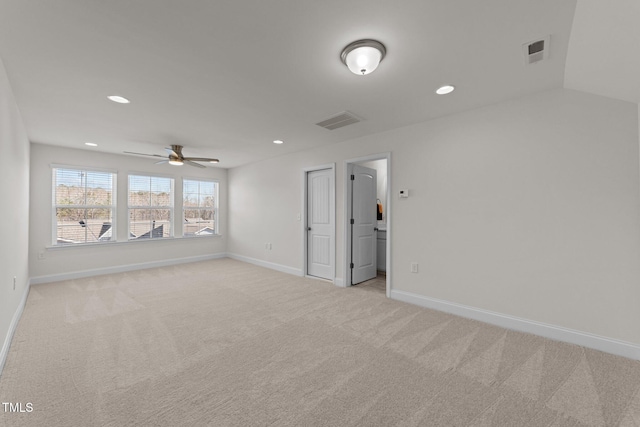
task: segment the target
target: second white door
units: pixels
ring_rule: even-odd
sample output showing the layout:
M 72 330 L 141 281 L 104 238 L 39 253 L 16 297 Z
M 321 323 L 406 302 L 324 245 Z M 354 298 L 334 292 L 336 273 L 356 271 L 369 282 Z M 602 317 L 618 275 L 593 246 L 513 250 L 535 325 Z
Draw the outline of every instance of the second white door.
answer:
M 377 206 L 376 202 L 377 180 L 376 170 L 353 164 L 351 177 L 352 189 L 352 202 L 351 241 L 352 245 L 351 260 L 351 284 L 354 285 L 376 277 L 377 273 L 376 251 L 377 239 L 376 233 L 377 229 Z
M 324 169 L 307 172 L 307 275 L 333 280 L 335 274 L 333 265 L 335 257 L 334 250 L 335 245 L 333 241 L 334 219 L 333 211 L 334 193 L 333 173 L 331 169 Z

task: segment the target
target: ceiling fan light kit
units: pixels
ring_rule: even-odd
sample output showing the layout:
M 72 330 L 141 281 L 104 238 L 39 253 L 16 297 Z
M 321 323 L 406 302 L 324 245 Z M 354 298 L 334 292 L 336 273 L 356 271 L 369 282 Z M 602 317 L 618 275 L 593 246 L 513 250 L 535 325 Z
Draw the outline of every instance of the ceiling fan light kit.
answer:
M 344 48 L 341 54 L 341 60 L 349 69 L 353 73 L 359 75 L 365 75 L 369 74 L 375 70 L 386 55 L 386 48 L 381 42 L 370 39 L 362 39 L 351 43 Z
M 164 156 L 156 154 L 152 154 L 132 152 L 125 151 L 124 153 L 129 154 L 140 155 L 152 157 L 160 157 L 164 159 L 155 163 L 160 164 L 168 163 L 171 165 L 180 166 L 184 164 L 201 168 L 205 168 L 206 167 L 196 162 L 219 163 L 219 160 L 214 158 L 186 157 L 182 154 L 182 150 L 183 146 L 179 145 L 172 145 L 164 149 L 168 152 L 168 156 Z

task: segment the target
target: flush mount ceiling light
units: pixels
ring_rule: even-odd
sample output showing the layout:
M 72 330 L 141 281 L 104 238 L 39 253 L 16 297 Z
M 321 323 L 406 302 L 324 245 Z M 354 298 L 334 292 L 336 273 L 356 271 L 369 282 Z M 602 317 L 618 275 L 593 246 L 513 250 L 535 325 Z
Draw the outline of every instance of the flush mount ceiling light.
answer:
M 375 40 L 367 39 L 362 39 L 354 42 L 345 47 L 341 54 L 341 60 L 354 74 L 365 75 L 373 72 L 384 58 L 386 54 L 386 49 L 383 44 Z
M 285 142 L 282 140 L 274 140 L 273 143 L 276 144 L 282 144 Z
M 91 142 L 85 142 L 85 145 L 93 147 L 97 147 L 98 145 L 98 144 Z
M 126 104 L 130 103 L 130 101 L 128 99 L 118 95 L 113 95 L 106 97 L 110 100 L 117 103 Z
M 439 95 L 445 95 L 450 93 L 454 91 L 455 89 L 455 87 L 451 85 L 444 85 L 436 90 L 436 93 Z

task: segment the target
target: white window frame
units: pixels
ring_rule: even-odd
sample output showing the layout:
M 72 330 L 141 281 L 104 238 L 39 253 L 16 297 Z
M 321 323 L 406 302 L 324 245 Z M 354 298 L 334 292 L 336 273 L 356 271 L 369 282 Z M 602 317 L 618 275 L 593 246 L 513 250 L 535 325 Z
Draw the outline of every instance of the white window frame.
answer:
M 182 177 L 182 202 L 181 206 L 182 212 L 183 229 L 182 238 L 190 238 L 195 237 L 197 238 L 204 237 L 219 236 L 219 181 L 214 179 L 201 178 L 197 177 Z M 214 184 L 214 192 L 213 196 L 214 200 L 214 205 L 212 209 L 213 214 L 214 230 L 213 235 L 185 235 L 184 226 L 185 214 L 186 210 L 191 210 L 196 208 L 185 207 L 184 202 L 185 195 L 184 197 L 185 181 L 190 181 L 212 183 Z
M 117 171 L 110 169 L 104 169 L 80 166 L 76 166 L 56 164 L 51 164 L 52 187 L 52 214 L 51 241 L 53 247 L 71 247 L 81 245 L 107 244 L 116 242 L 117 236 Z M 82 173 L 94 172 L 111 174 L 111 205 L 87 205 L 86 203 L 81 205 L 58 205 L 56 196 L 57 178 L 57 170 L 67 170 Z M 69 243 L 58 243 L 58 230 L 57 208 L 84 209 L 111 209 L 111 236 L 110 240 L 86 241 L 89 228 L 85 226 L 85 242 Z M 85 202 L 86 200 L 86 187 L 85 189 Z
M 168 237 L 153 237 L 153 228 L 150 232 L 149 238 L 142 239 L 139 241 L 165 240 L 174 237 L 175 229 L 175 184 L 175 179 L 173 176 L 169 176 L 158 174 L 140 173 L 132 172 L 128 174 L 127 181 L 127 220 L 128 240 L 129 242 L 137 240 L 139 236 L 132 238 L 131 223 L 131 209 L 137 209 L 160 210 L 170 210 L 170 218 L 169 222 L 170 226 L 170 232 Z M 130 205 L 131 179 L 133 176 L 138 177 L 167 179 L 170 181 L 170 206 L 135 205 Z

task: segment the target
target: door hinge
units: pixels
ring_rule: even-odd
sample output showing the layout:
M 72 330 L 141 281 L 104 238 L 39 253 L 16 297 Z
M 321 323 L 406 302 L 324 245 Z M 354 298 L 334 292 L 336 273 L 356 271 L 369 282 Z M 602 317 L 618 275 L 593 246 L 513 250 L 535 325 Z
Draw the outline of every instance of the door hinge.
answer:
M 355 180 L 355 176 L 353 173 L 350 178 L 352 181 Z
M 350 268 L 353 269 L 354 267 L 354 263 L 350 263 Z
M 353 218 L 350 219 L 350 223 L 352 226 L 355 222 Z

